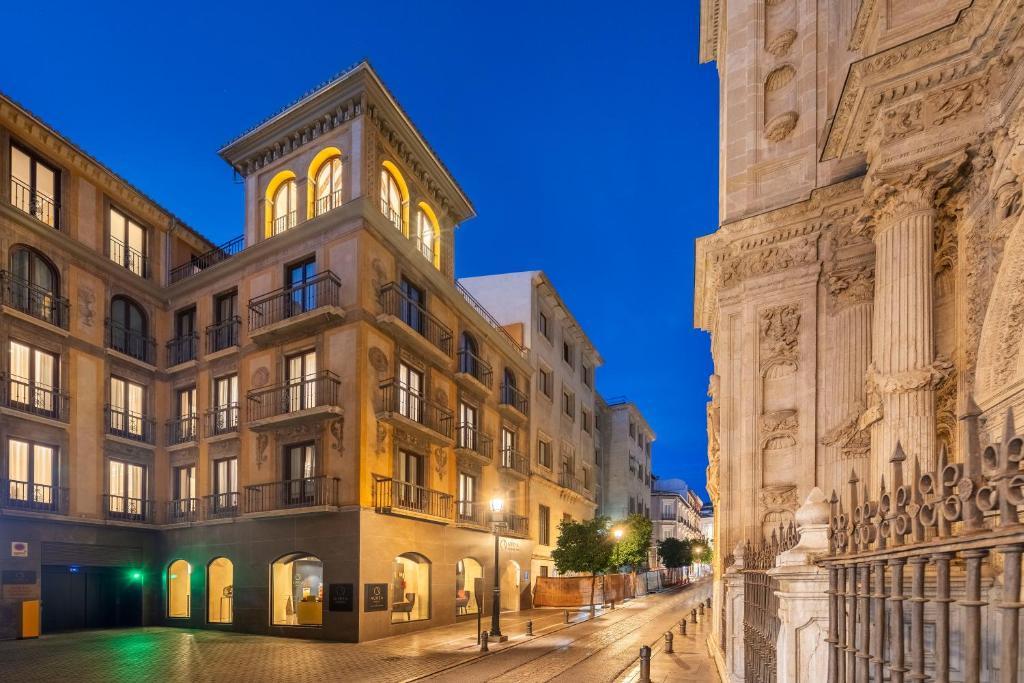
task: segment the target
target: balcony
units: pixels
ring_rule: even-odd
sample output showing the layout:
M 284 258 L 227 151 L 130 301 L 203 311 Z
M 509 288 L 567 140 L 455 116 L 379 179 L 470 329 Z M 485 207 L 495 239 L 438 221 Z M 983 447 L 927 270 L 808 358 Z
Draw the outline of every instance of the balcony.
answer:
M 237 434 L 239 430 L 239 406 L 237 402 L 233 402 L 228 404 L 208 409 L 205 415 L 205 434 L 207 438 L 231 434 Z
M 499 465 L 500 471 L 523 478 L 529 477 L 530 472 L 529 459 L 517 450 L 512 448 L 503 448 L 501 454 L 501 459 Z
M 166 442 L 167 446 L 174 446 L 183 444 L 192 443 L 198 440 L 198 417 L 194 414 L 167 421 L 166 427 Z
M 472 352 L 466 349 L 462 349 L 457 353 L 458 368 L 454 378 L 464 385 L 485 393 L 491 389 L 493 381 L 493 374 L 491 365 Z
M 168 368 L 197 360 L 198 342 L 198 334 L 193 333 L 172 339 L 166 343 L 167 355 L 167 364 Z
M 240 345 L 240 334 L 241 318 L 237 315 L 226 320 L 209 325 L 206 329 L 206 353 L 211 354 Z
M 104 408 L 106 434 L 113 436 L 150 445 L 154 444 L 155 420 L 108 404 Z
M 341 414 L 341 409 L 338 404 L 340 392 L 340 381 L 334 373 L 323 370 L 300 380 L 292 380 L 266 388 L 251 390 L 247 395 L 249 425 L 252 430 L 260 430 L 285 426 L 295 426 L 324 419 Z
M 430 355 L 439 362 L 445 364 L 450 362 L 452 351 L 452 331 L 417 302 L 407 296 L 396 282 L 385 284 L 379 291 L 379 301 L 383 310 L 377 317 L 377 322 L 388 326 L 424 353 Z
M 503 383 L 500 388 L 499 408 L 511 417 L 521 420 L 526 418 L 529 413 L 529 400 L 526 394 L 511 384 Z
M 65 515 L 68 513 L 69 489 L 67 488 L 8 479 L 0 479 L 0 508 L 11 510 L 48 513 Z
M 480 430 L 468 424 L 462 424 L 456 430 L 456 442 L 455 447 L 458 454 L 470 455 L 486 464 L 491 461 L 493 452 L 493 438 Z
M 331 506 L 338 506 L 338 497 L 339 479 L 325 476 L 313 477 L 280 481 L 246 486 L 244 493 L 246 513 L 263 513 L 278 510 Z
M 153 338 L 127 328 L 119 323 L 108 318 L 105 322 L 106 330 L 106 344 L 107 348 L 150 365 L 155 365 L 155 352 L 156 344 Z
M 470 305 L 498 332 L 525 358 L 528 352 L 491 313 L 460 283 L 456 281 L 456 288 Z
M 103 508 L 107 519 L 114 520 L 145 523 L 155 522 L 155 501 L 147 499 L 127 497 L 122 495 L 103 494 Z
M 559 485 L 563 488 L 568 490 L 582 497 L 588 497 L 583 484 L 582 480 L 574 477 L 568 472 L 564 471 L 560 473 L 559 480 Z
M 209 495 L 202 497 L 202 512 L 206 520 L 222 519 L 236 517 L 240 511 L 240 501 L 238 492 L 229 492 Z
M 239 236 L 200 255 L 191 257 L 189 261 L 170 270 L 168 277 L 168 284 L 173 284 L 193 276 L 216 264 L 226 260 L 244 250 L 245 246 L 244 236 Z
M 282 288 L 249 300 L 249 335 L 256 344 L 275 344 L 292 337 L 307 335 L 316 330 L 344 319 L 344 312 L 341 307 L 341 282 L 331 271 L 325 271 L 302 283 Z
M 59 392 L 56 388 L 35 383 L 12 375 L 0 374 L 0 407 L 20 412 L 68 423 L 70 410 L 70 396 Z
M 276 216 L 273 220 L 271 226 L 271 237 L 276 236 L 296 227 L 297 223 L 297 211 L 292 211 L 280 216 Z
M 452 496 L 446 493 L 430 489 L 411 483 L 374 474 L 373 505 L 378 513 L 393 514 L 427 518 L 433 520 L 447 522 L 452 519 Z
M 149 274 L 149 261 L 147 256 L 143 253 L 113 237 L 109 238 L 109 259 L 127 269 L 133 273 L 143 278 L 148 278 Z
M 485 513 L 483 504 L 478 501 L 464 500 L 460 500 L 455 502 L 456 514 L 456 523 L 460 526 L 466 526 L 484 530 L 488 530 L 489 526 L 485 518 Z
M 382 410 L 377 416 L 398 425 L 413 427 L 425 433 L 428 438 L 442 437 L 446 440 L 452 440 L 452 413 L 445 407 L 423 397 L 396 380 L 387 380 L 379 385 Z
M 512 513 L 506 515 L 505 522 L 505 526 L 503 529 L 503 535 L 524 539 L 529 539 L 529 517 Z
M 403 228 L 403 221 L 400 211 L 393 208 L 386 197 L 381 197 L 381 211 L 385 218 L 401 232 Z
M 64 330 L 69 328 L 69 301 L 65 298 L 56 296 L 50 291 L 21 279 L 6 270 L 0 270 L 0 305 L 4 306 Z
M 165 517 L 165 522 L 169 524 L 184 523 L 192 523 L 200 521 L 202 517 L 201 513 L 200 500 L 196 498 L 185 498 L 183 499 L 174 499 L 166 502 Z
M 317 198 L 314 203 L 314 216 L 319 216 L 342 206 L 343 202 L 343 191 L 339 189 Z
M 33 190 L 30 185 L 12 175 L 11 180 L 11 204 L 15 207 L 28 214 L 45 224 L 58 230 L 62 229 L 61 213 L 60 204 L 52 197 L 42 192 Z

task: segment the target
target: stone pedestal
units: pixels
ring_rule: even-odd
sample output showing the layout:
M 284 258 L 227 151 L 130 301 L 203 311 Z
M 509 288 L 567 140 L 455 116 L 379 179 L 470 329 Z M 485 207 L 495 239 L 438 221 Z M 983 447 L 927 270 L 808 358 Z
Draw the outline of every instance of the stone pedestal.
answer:
M 729 683 L 743 683 L 745 679 L 744 632 L 744 578 L 742 572 L 744 564 L 744 550 L 741 543 L 734 551 L 735 562 L 725 572 L 723 582 L 724 586 L 723 597 L 725 604 L 725 622 L 723 626 L 725 633 L 725 654 L 726 676 Z

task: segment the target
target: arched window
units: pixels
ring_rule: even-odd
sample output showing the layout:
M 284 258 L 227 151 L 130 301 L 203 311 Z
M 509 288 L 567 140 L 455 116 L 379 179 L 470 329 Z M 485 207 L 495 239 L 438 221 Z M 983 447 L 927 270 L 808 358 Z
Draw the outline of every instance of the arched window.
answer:
M 403 232 L 404 222 L 403 212 L 406 193 L 404 189 L 404 185 L 392 164 L 386 161 L 381 170 L 380 188 L 381 212 L 398 229 Z
M 421 202 L 417 214 L 416 234 L 418 247 L 422 255 L 436 268 L 440 269 L 439 246 L 440 231 L 435 214 L 427 204 Z
M 273 625 L 298 626 L 321 626 L 324 594 L 323 579 L 323 563 L 319 558 L 301 553 L 292 553 L 276 560 L 272 565 L 272 605 L 271 605 Z
M 271 235 L 277 235 L 297 225 L 297 185 L 294 179 L 288 179 L 281 183 L 274 193 L 272 199 L 272 216 Z
M 456 615 L 469 614 L 476 614 L 478 610 L 476 599 L 483 597 L 485 589 L 483 585 L 483 572 L 482 567 L 478 561 L 471 557 L 467 557 L 457 562 L 456 569 L 455 601 L 456 609 Z
M 212 560 L 207 567 L 207 619 L 209 623 L 227 624 L 233 622 L 233 564 L 227 557 L 219 557 Z
M 192 568 L 187 561 L 178 559 L 170 563 L 167 572 L 167 617 L 172 618 L 190 618 L 190 583 Z
M 55 325 L 63 327 L 66 322 L 63 309 L 59 303 L 59 278 L 57 270 L 46 258 L 34 249 L 19 245 L 12 249 L 10 259 L 11 280 L 8 286 L 9 304 L 21 311 Z
M 460 372 L 466 373 L 474 376 L 478 376 L 479 364 L 479 356 L 477 340 L 468 332 L 463 332 L 460 338 L 460 347 L 459 360 Z
M 405 553 L 395 558 L 393 566 L 391 619 L 392 623 L 407 621 L 425 620 L 430 618 L 430 561 L 424 556 L 417 553 Z
M 148 322 L 142 307 L 127 297 L 115 296 L 111 301 L 109 324 L 109 347 L 115 350 L 138 359 L 150 362 L 150 341 L 148 335 Z
M 342 195 L 342 161 L 340 156 L 335 156 L 321 165 L 315 176 L 314 187 L 315 194 L 314 199 L 313 215 L 318 216 L 340 206 L 343 202 Z

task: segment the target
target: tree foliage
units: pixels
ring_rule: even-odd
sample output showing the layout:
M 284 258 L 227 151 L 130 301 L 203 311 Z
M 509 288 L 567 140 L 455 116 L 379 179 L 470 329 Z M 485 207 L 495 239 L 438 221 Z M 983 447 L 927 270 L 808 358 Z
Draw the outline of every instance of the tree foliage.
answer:
M 677 568 L 688 566 L 692 563 L 692 549 L 688 540 L 682 540 L 672 537 L 659 541 L 658 546 L 658 552 L 663 565 L 668 568 Z
M 621 529 L 623 533 L 621 538 L 614 542 L 609 565 L 611 569 L 627 566 L 633 571 L 646 566 L 648 562 L 648 553 L 651 542 L 652 524 L 650 520 L 643 515 L 633 514 L 626 519 L 613 525 L 612 529 Z
M 591 575 L 590 610 L 594 611 L 594 594 L 597 574 L 605 572 L 609 566 L 612 548 L 608 530 L 608 519 L 604 517 L 597 517 L 593 519 L 580 522 L 564 519 L 559 525 L 559 534 L 556 547 L 551 554 L 557 571 L 561 574 L 573 572 Z

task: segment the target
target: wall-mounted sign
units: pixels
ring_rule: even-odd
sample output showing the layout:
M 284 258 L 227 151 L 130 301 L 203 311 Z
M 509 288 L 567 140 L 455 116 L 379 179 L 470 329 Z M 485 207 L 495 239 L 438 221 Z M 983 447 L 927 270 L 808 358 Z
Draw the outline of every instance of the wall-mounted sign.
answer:
M 352 612 L 354 607 L 354 584 L 350 583 L 345 583 L 337 584 L 331 583 L 328 591 L 329 599 L 329 611 Z
M 388 584 L 384 583 L 364 584 L 364 612 L 387 611 L 389 607 L 388 602 Z
M 519 540 L 503 537 L 501 537 L 499 543 L 501 550 L 512 552 L 519 552 L 521 547 Z
M 25 570 L 4 570 L 0 576 L 0 581 L 4 584 L 16 584 L 20 585 L 36 583 L 36 572 Z
M 29 547 L 28 543 L 23 541 L 11 541 L 11 557 L 28 558 Z

